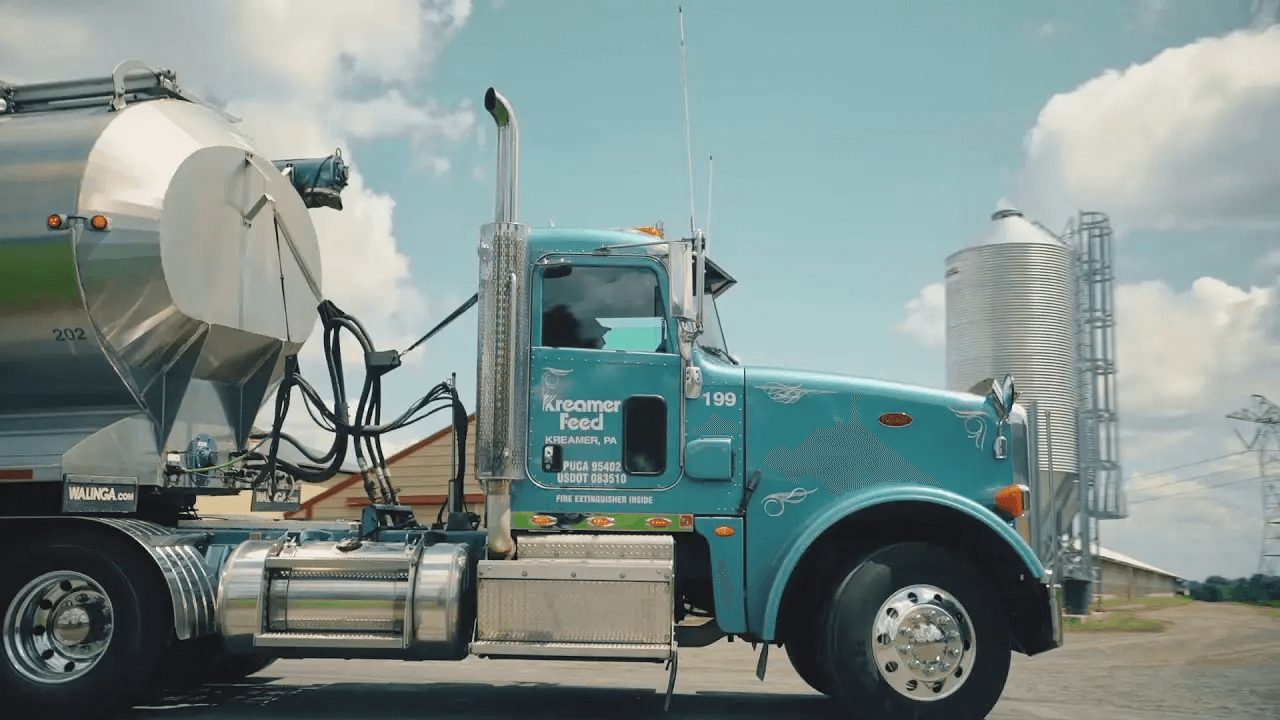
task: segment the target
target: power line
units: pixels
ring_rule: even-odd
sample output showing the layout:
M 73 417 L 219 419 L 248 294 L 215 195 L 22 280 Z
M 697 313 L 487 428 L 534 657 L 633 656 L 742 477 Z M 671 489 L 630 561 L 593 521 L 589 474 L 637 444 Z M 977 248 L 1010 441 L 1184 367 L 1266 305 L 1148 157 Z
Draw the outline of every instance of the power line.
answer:
M 1162 500 L 1182 495 L 1220 488 L 1252 481 L 1260 480 L 1260 476 L 1251 476 L 1251 477 L 1234 480 L 1209 486 L 1204 486 L 1158 496 L 1129 501 L 1131 505 Z
M 1131 475 L 1128 479 L 1131 481 L 1138 478 L 1148 477 L 1207 463 L 1247 453 L 1248 449 L 1214 457 L 1166 468 L 1160 470 Z
M 1201 474 L 1174 479 L 1158 484 L 1140 488 L 1131 488 L 1136 492 L 1144 493 L 1150 490 L 1195 480 L 1202 479 L 1250 468 L 1252 463 Z M 1148 477 L 1157 473 L 1153 473 L 1143 476 Z

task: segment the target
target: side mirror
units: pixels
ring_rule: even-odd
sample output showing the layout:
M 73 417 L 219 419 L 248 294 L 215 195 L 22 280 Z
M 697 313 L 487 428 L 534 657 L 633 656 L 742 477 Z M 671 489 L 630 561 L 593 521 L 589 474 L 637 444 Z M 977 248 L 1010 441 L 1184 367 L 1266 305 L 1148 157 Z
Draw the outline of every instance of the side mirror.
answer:
M 697 309 L 694 298 L 694 281 L 693 254 L 691 242 L 678 241 L 668 244 L 668 265 L 671 311 L 673 318 L 679 321 L 697 321 Z
M 999 422 L 1003 423 L 1008 417 L 1018 396 L 1012 376 L 1006 374 L 1001 381 L 992 381 L 989 394 Z
M 1012 376 L 1006 374 L 1000 382 L 992 378 L 987 378 L 976 384 L 970 389 L 971 393 L 985 396 L 992 405 L 997 417 L 997 422 L 1004 423 L 1011 412 L 1018 396 Z

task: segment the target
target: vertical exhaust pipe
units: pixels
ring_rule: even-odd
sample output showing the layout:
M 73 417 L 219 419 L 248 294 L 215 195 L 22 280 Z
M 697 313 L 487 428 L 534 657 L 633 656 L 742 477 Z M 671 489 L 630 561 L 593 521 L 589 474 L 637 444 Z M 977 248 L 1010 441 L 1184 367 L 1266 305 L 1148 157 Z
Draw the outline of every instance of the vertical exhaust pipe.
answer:
M 495 212 L 495 223 L 516 223 L 518 214 L 519 186 L 519 129 L 514 109 L 506 98 L 491 87 L 486 92 L 483 105 L 493 118 L 498 129 L 497 152 L 497 182 Z
M 477 387 L 476 476 L 485 488 L 488 555 L 495 559 L 511 558 L 515 549 L 511 531 L 511 483 L 526 475 L 526 437 L 528 425 L 529 379 L 528 363 L 530 310 L 527 288 L 529 226 L 518 224 L 518 126 L 512 105 L 491 87 L 485 94 L 484 107 L 494 119 L 498 132 L 496 201 L 494 222 L 482 226 L 479 247 Z

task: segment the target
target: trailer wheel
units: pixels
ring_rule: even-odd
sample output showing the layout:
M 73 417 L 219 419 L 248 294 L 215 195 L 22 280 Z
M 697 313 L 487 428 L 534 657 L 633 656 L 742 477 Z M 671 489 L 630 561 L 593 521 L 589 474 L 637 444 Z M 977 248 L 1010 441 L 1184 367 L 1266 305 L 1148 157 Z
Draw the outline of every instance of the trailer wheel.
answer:
M 3 654 L 0 658 L 0 696 L 20 708 L 56 717 L 103 716 L 140 695 L 163 646 L 172 632 L 172 621 L 153 574 L 144 559 L 95 533 L 68 530 L 46 544 L 23 547 L 0 578 L 0 610 L 3 614 Z
M 1006 679 L 1010 660 L 1008 621 L 998 595 L 990 591 L 975 568 L 948 548 L 916 542 L 891 545 L 875 551 L 847 572 L 835 591 L 827 620 L 826 657 L 833 696 L 855 717 L 871 720 L 944 718 L 951 720 L 985 717 L 998 700 Z

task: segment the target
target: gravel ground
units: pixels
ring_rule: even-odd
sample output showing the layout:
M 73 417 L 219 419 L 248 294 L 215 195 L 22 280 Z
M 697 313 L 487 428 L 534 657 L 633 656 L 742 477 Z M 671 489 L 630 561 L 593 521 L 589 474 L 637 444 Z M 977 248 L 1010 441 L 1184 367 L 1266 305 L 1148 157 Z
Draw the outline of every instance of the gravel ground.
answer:
M 660 716 L 667 674 L 657 665 L 618 663 L 543 663 L 471 659 L 458 663 L 407 663 L 395 661 L 281 660 L 241 684 L 212 686 L 136 708 L 126 716 L 138 720 L 205 720 L 231 718 L 290 720 L 321 720 L 370 716 L 385 720 L 428 718 L 459 720 L 507 719 L 515 716 L 618 720 Z M 1173 623 L 1166 632 L 1150 634 L 1068 634 L 1066 647 L 1033 659 L 1016 655 L 1003 698 L 991 716 L 991 720 L 1104 720 L 1253 719 L 1280 720 L 1280 619 L 1254 608 L 1196 603 L 1160 611 L 1158 616 Z M 832 704 L 801 681 L 788 665 L 784 651 L 772 647 L 765 683 L 754 679 L 756 656 L 748 643 L 720 643 L 709 648 L 684 650 L 669 719 L 789 718 L 830 718 Z

